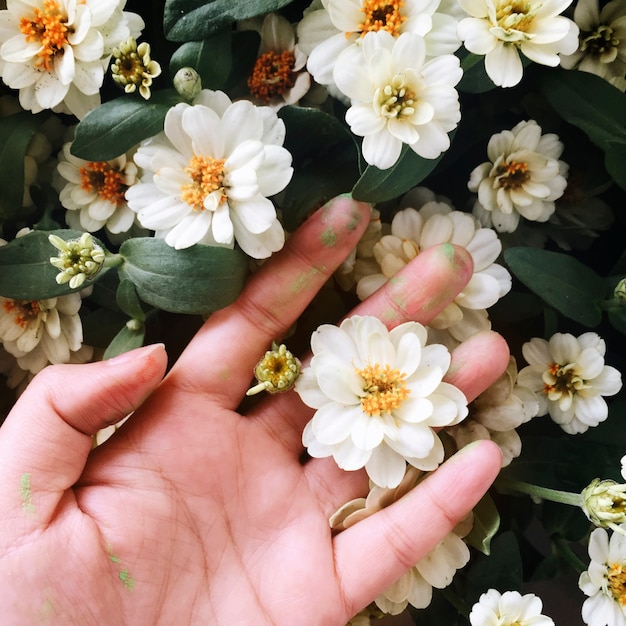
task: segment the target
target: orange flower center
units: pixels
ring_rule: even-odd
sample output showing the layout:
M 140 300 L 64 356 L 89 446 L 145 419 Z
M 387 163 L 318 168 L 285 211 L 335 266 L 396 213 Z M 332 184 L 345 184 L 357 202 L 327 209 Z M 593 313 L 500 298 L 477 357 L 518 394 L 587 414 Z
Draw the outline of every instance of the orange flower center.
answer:
M 410 393 L 410 389 L 406 389 L 406 374 L 395 368 L 391 368 L 387 363 L 384 367 L 378 364 L 368 365 L 362 369 L 356 369 L 356 373 L 363 378 L 363 389 L 365 394 L 361 399 L 361 405 L 364 412 L 370 416 L 379 416 L 383 413 L 389 413 L 400 406 Z
M 508 190 L 513 189 L 518 189 L 526 182 L 530 179 L 530 175 L 528 171 L 528 163 L 512 161 L 513 162 L 500 164 L 497 169 L 496 174 L 500 187 Z
M 96 191 L 99 197 L 110 202 L 118 207 L 125 202 L 125 191 L 129 188 L 124 182 L 122 174 L 111 166 L 108 162 L 88 162 L 86 166 L 80 168 L 81 184 L 81 188 L 89 192 Z
M 269 102 L 274 96 L 279 96 L 292 88 L 296 81 L 296 74 L 293 70 L 295 62 L 295 55 L 290 51 L 284 51 L 280 53 L 269 51 L 262 55 L 257 59 L 253 70 L 247 82 L 251 94 L 263 102 Z
M 3 307 L 6 313 L 14 316 L 13 323 L 23 329 L 28 325 L 28 323 L 36 319 L 42 310 L 38 301 L 18 300 L 7 299 L 3 304 Z
M 70 31 L 67 26 L 67 15 L 62 14 L 57 0 L 44 0 L 43 9 L 33 8 L 34 18 L 22 17 L 20 21 L 20 31 L 24 34 L 27 43 L 36 42 L 40 43 L 41 47 L 37 54 L 38 58 L 34 66 L 48 71 L 52 69 L 54 58 L 58 55 L 63 53 L 63 48 L 68 42 L 67 36 Z
M 358 29 L 362 36 L 371 31 L 375 31 L 386 30 L 395 37 L 399 36 L 402 25 L 408 18 L 401 13 L 401 9 L 404 5 L 404 0 L 365 0 L 361 8 L 364 18 L 363 22 L 359 24 Z
M 181 199 L 188 204 L 195 210 L 200 211 L 204 211 L 204 201 L 207 196 L 215 191 L 220 192 L 221 196 L 219 202 L 220 204 L 226 201 L 227 196 L 224 187 L 224 169 L 225 159 L 216 159 L 209 157 L 194 155 L 187 166 L 184 171 L 189 175 L 191 182 L 181 187 Z
M 622 606 L 626 606 L 626 569 L 622 563 L 615 563 L 608 566 L 607 581 L 608 588 L 616 601 Z

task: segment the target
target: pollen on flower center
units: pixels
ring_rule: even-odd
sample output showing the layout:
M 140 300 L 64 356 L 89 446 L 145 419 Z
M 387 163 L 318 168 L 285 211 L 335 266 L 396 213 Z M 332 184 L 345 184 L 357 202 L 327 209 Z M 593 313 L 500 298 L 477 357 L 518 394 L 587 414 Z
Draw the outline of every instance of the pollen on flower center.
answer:
M 600 58 L 600 62 L 611 63 L 616 59 L 620 43 L 620 39 L 615 36 L 613 28 L 607 25 L 599 25 L 595 31 L 581 33 L 580 51 L 584 52 Z
M 622 606 L 626 606 L 626 569 L 622 563 L 616 563 L 608 565 L 608 571 L 606 576 L 608 589 L 611 593 L 616 601 Z
M 374 98 L 374 103 L 380 115 L 387 118 L 398 118 L 412 116 L 415 112 L 416 96 L 412 89 L 408 86 L 404 75 L 400 74 L 395 74 L 390 83 L 376 91 Z
M 512 30 L 526 32 L 530 27 L 534 20 L 534 16 L 530 2 L 523 0 L 502 0 L 496 4 L 496 21 L 498 26 L 507 31 Z
M 14 324 L 24 329 L 28 324 L 30 322 L 36 319 L 42 311 L 39 301 L 17 300 L 8 299 L 3 302 L 3 307 L 6 312 L 14 316 Z
M 552 362 L 542 376 L 544 384 L 544 393 L 547 394 L 550 400 L 558 400 L 561 396 L 568 395 L 572 395 L 590 386 L 576 373 L 574 364 L 570 364 L 563 366 L 557 363 Z
M 284 51 L 280 53 L 269 51 L 259 57 L 247 82 L 251 94 L 264 102 L 268 102 L 274 97 L 282 94 L 294 87 L 296 80 L 296 74 L 293 70 L 295 63 L 295 55 L 290 51 Z
M 42 45 L 37 53 L 38 59 L 35 65 L 47 71 L 51 70 L 54 58 L 58 54 L 63 54 L 63 48 L 68 42 L 67 35 L 69 31 L 67 24 L 67 16 L 62 14 L 57 0 L 44 0 L 44 9 L 34 8 L 34 18 L 22 17 L 20 21 L 20 31 L 24 34 L 27 43 L 38 42 Z
M 123 175 L 108 163 L 101 160 L 101 162 L 88 162 L 86 166 L 80 168 L 81 184 L 82 189 L 89 192 L 95 191 L 101 199 L 106 200 L 118 207 L 125 201 L 125 193 L 129 186 L 124 183 Z
M 391 368 L 388 364 L 383 367 L 377 363 L 372 365 L 368 364 L 365 368 L 361 369 L 356 368 L 356 372 L 363 380 L 363 388 L 364 394 L 361 398 L 361 405 L 364 412 L 370 416 L 379 416 L 383 413 L 389 413 L 393 410 L 398 408 L 408 396 L 411 390 L 406 387 L 406 374 L 395 368 Z
M 192 182 L 181 187 L 181 199 L 188 204 L 195 210 L 200 211 L 204 211 L 204 201 L 207 196 L 214 192 L 219 191 L 221 195 L 219 202 L 222 203 L 226 200 L 226 193 L 224 187 L 224 169 L 225 159 L 216 159 L 199 155 L 194 155 L 191 159 L 188 166 L 184 170 L 189 176 Z
M 509 163 L 503 163 L 496 168 L 496 179 L 500 187 L 508 190 L 513 189 L 518 189 L 530 179 L 530 175 L 527 163 L 513 161 Z
M 401 9 L 404 5 L 404 0 L 365 0 L 361 8 L 364 18 L 363 22 L 359 24 L 358 30 L 363 37 L 367 32 L 385 30 L 394 36 L 398 37 L 403 23 L 407 20 L 407 17 L 401 13 Z

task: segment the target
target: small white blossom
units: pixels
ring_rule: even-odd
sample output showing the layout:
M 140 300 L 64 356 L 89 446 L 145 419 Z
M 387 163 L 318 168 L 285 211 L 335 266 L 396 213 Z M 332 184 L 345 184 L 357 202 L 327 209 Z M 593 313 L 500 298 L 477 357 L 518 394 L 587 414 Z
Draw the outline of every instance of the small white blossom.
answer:
M 610 537 L 606 530 L 598 528 L 593 531 L 590 536 L 588 549 L 591 560 L 588 569 L 579 576 L 579 587 L 588 598 L 584 602 L 582 608 L 582 619 L 589 626 L 626 626 L 626 525 L 621 525 L 622 532 L 612 533 Z
M 572 0 L 538 0 L 531 2 L 520 0 L 459 0 L 460 5 L 470 17 L 461 20 L 458 26 L 458 33 L 468 51 L 480 55 L 485 55 L 485 70 L 496 86 L 511 87 L 522 81 L 523 67 L 519 52 L 535 63 L 554 67 L 559 65 L 561 54 L 572 54 L 578 46 L 578 28 L 573 21 L 560 15 L 570 4 Z
M 542 600 L 534 594 L 521 595 L 518 591 L 507 591 L 502 594 L 494 589 L 489 589 L 486 593 L 482 594 L 479 600 L 472 608 L 469 618 L 471 626 L 555 626 L 552 619 L 542 614 Z
M 484 225 L 489 220 L 499 232 L 513 232 L 517 227 L 521 216 L 531 221 L 546 222 L 555 211 L 555 200 L 562 196 L 567 185 L 567 165 L 558 159 L 564 149 L 556 134 L 542 134 L 541 127 L 533 120 L 519 122 L 514 128 L 497 133 L 490 138 L 487 149 L 489 161 L 478 166 L 471 172 L 468 187 L 470 191 L 478 193 L 478 200 L 474 206 L 474 213 Z
M 167 112 L 164 132 L 141 143 L 133 159 L 144 171 L 141 181 L 127 190 L 126 197 L 130 208 L 135 211 L 142 226 L 152 230 L 169 245 L 177 249 L 187 248 L 197 243 L 233 247 L 235 240 L 247 255 L 258 259 L 267 257 L 284 246 L 284 233 L 272 201 L 267 198 L 282 191 L 292 177 L 291 155 L 282 145 L 285 134 L 284 124 L 269 107 L 258 107 L 247 101 L 232 102 L 224 92 L 202 90 L 192 105 L 181 102 Z
M 454 88 L 462 76 L 459 59 L 453 55 L 442 55 L 427 61 L 424 38 L 412 33 L 405 33 L 396 38 L 385 31 L 365 35 L 360 46 L 361 54 L 343 53 L 337 60 L 334 71 L 334 79 L 338 87 L 352 102 L 346 114 L 346 119 L 353 133 L 364 138 L 362 145 L 363 156 L 368 163 L 384 170 L 394 165 L 400 156 L 403 144 L 407 144 L 416 154 L 429 159 L 436 158 L 450 147 L 449 132 L 455 128 L 461 118 L 458 94 Z
M 570 334 L 556 333 L 548 341 L 536 337 L 523 345 L 522 352 L 525 360 L 530 364 L 519 372 L 518 381 L 535 392 L 540 403 L 539 416 L 549 413 L 552 419 L 566 432 L 571 434 L 581 433 L 605 420 L 608 415 L 608 405 L 602 396 L 611 396 L 620 391 L 622 384 L 620 371 L 605 364 L 604 357 L 606 350 L 605 342 L 595 333 L 588 332 L 576 337 Z
M 311 338 L 313 357 L 308 368 L 304 368 L 295 386 L 304 403 L 317 410 L 303 431 L 303 442 L 311 456 L 320 458 L 332 456 L 342 469 L 355 470 L 365 467 L 370 479 L 379 486 L 393 488 L 399 484 L 405 472 L 406 462 L 420 469 L 432 470 L 443 461 L 444 448 L 434 429 L 457 423 L 467 415 L 467 401 L 460 390 L 442 380 L 450 364 L 450 353 L 441 345 L 426 345 L 427 329 L 415 322 L 404 323 L 389 331 L 378 318 L 354 316 L 343 321 L 340 326 L 324 325 L 318 328 Z

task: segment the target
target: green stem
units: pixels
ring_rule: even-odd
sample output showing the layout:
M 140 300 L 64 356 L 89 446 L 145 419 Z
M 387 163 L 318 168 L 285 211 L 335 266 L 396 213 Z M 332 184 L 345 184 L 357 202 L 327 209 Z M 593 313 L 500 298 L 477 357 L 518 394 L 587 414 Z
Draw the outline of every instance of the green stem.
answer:
M 582 497 L 580 493 L 574 493 L 556 490 L 516 480 L 499 477 L 494 484 L 497 490 L 504 492 L 510 492 L 510 491 L 527 494 L 534 498 L 581 507 L 582 505 Z
M 569 565 L 580 574 L 588 569 L 588 567 L 572 550 L 568 541 L 562 537 L 557 537 L 553 540 L 560 556 L 562 556 Z
M 121 254 L 108 253 L 105 257 L 102 268 L 107 268 L 116 267 L 122 264 L 124 260 Z

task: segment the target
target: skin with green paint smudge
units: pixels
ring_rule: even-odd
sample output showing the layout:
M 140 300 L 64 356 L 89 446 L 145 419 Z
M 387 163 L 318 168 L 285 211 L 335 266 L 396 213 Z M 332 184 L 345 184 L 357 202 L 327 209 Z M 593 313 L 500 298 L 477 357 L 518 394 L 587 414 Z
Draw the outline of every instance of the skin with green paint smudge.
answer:
M 330 227 L 324 231 L 321 235 L 321 240 L 322 244 L 326 247 L 332 247 L 336 244 L 337 236 L 333 228 Z
M 295 294 L 301 293 L 301 292 L 311 288 L 312 284 L 318 274 L 325 271 L 326 267 L 322 266 L 320 267 L 311 267 L 308 271 L 301 274 L 295 279 L 291 286 L 291 292 Z
M 25 512 L 32 514 L 36 511 L 32 500 L 32 494 L 30 482 L 30 473 L 24 473 L 21 478 L 20 487 L 22 506 Z
M 127 570 L 121 570 L 119 573 L 119 577 L 124 586 L 129 590 L 133 589 L 135 585 L 135 581 L 130 575 Z

